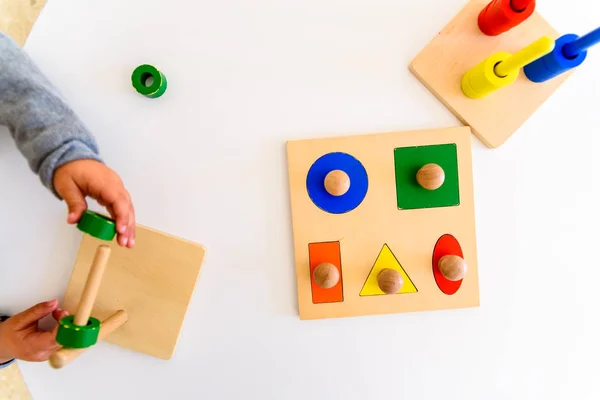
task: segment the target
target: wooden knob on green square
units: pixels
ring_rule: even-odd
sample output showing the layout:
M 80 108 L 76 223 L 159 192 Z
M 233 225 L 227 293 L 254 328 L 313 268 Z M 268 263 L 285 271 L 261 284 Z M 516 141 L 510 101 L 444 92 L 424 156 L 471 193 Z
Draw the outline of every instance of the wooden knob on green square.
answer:
M 428 190 L 436 190 L 442 186 L 444 182 L 445 178 L 445 174 L 443 169 L 439 165 L 431 163 L 425 165 L 418 170 L 416 177 L 416 179 L 420 186 Z

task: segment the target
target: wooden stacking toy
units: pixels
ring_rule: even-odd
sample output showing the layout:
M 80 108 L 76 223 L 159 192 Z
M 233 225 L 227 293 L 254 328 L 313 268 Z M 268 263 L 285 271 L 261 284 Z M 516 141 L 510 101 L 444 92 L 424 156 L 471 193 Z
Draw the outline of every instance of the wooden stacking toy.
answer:
M 128 317 L 124 310 L 119 310 L 102 322 L 90 315 L 92 311 L 107 263 L 111 253 L 110 247 L 101 244 L 97 249 L 75 314 L 62 318 L 59 323 L 56 340 L 63 347 L 51 355 L 49 362 L 53 368 L 62 368 L 84 352 L 88 348 L 96 344 L 98 340 L 102 340 L 126 322 Z M 115 222 L 101 215 L 86 210 L 77 226 L 81 231 L 102 240 L 111 241 L 116 234 Z
M 530 81 L 538 83 L 544 82 L 579 66 L 584 62 L 587 56 L 587 49 L 600 42 L 600 27 L 581 37 L 575 34 L 567 34 L 562 36 L 556 40 L 553 51 L 530 63 L 524 67 L 524 72 L 526 76 Z
M 536 5 L 535 0 L 493 0 L 479 13 L 478 22 L 479 27 L 483 33 L 489 36 L 496 36 L 508 31 L 522 23 L 532 15 L 535 10 Z
M 521 68 L 535 60 L 551 52 L 554 47 L 554 42 L 550 36 L 544 36 L 513 55 L 507 52 L 499 52 L 494 54 L 466 72 L 463 76 L 461 84 L 463 93 L 470 98 L 476 99 L 484 97 L 497 90 L 512 84 L 517 80 Z
M 465 125 L 469 126 L 476 137 L 489 148 L 497 148 L 504 144 L 556 91 L 585 59 L 587 50 L 600 41 L 600 29 L 593 31 L 581 37 L 571 34 L 562 36 L 536 9 L 536 0 L 468 0 L 452 19 L 436 33 L 432 39 L 414 58 L 410 64 L 410 71 Z

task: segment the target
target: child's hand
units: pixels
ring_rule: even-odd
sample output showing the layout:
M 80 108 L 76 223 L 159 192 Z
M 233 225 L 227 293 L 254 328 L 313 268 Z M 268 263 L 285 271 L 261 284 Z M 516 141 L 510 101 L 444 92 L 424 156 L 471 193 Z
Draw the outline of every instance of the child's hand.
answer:
M 9 361 L 14 358 L 26 361 L 37 362 L 46 361 L 50 355 L 61 347 L 55 340 L 58 326 L 51 331 L 42 331 L 38 329 L 38 321 L 51 313 L 54 319 L 58 321 L 69 314 L 65 311 L 57 308 L 58 303 L 56 299 L 45 303 L 40 303 L 20 313 L 13 316 L 0 324 L 0 363 L 4 363 Z
M 120 178 L 115 172 L 103 164 L 94 160 L 77 160 L 63 165 L 56 170 L 53 179 L 53 184 L 56 191 L 66 202 L 69 210 L 68 223 L 73 224 L 77 223 L 83 213 L 87 209 L 86 196 L 93 198 L 101 205 L 106 207 L 112 218 L 116 220 L 118 237 L 118 243 L 122 246 L 133 247 L 135 243 L 135 219 L 134 210 L 131 199 Z

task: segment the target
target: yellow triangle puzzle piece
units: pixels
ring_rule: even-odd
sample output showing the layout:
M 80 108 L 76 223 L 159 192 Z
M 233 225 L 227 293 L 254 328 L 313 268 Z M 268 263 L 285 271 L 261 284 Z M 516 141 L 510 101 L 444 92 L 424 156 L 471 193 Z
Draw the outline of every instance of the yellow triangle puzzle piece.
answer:
M 379 287 L 377 279 L 380 272 L 384 269 L 394 269 L 400 273 L 404 282 L 403 286 L 397 294 L 416 293 L 417 289 L 390 249 L 387 244 L 384 244 L 366 281 L 360 293 L 361 296 L 386 295 Z

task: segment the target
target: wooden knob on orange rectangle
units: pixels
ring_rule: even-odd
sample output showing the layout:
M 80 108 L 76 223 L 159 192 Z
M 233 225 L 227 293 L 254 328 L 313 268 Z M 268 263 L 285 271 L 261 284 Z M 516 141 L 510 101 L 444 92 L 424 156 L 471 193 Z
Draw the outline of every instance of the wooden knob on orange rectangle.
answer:
M 438 267 L 443 276 L 447 279 L 451 281 L 458 281 L 464 278 L 467 271 L 467 267 L 466 263 L 463 258 L 455 255 L 447 255 L 440 258 L 438 263 Z
M 325 188 L 330 195 L 335 196 L 342 196 L 349 190 L 350 186 L 350 178 L 344 171 L 340 170 L 333 170 L 326 175 L 324 183 Z
M 444 171 L 440 166 L 436 164 L 431 163 L 423 166 L 417 173 L 416 179 L 419 184 L 424 188 L 428 190 L 435 190 L 442 186 L 445 179 L 445 175 Z
M 384 293 L 389 294 L 395 294 L 399 292 L 403 285 L 403 279 L 401 275 L 398 271 L 391 269 L 382 269 L 377 278 L 379 287 Z
M 320 287 L 324 289 L 328 289 L 332 288 L 337 285 L 340 279 L 339 269 L 334 265 L 330 263 L 323 263 L 318 265 L 315 269 L 313 273 L 313 277 L 316 284 Z

